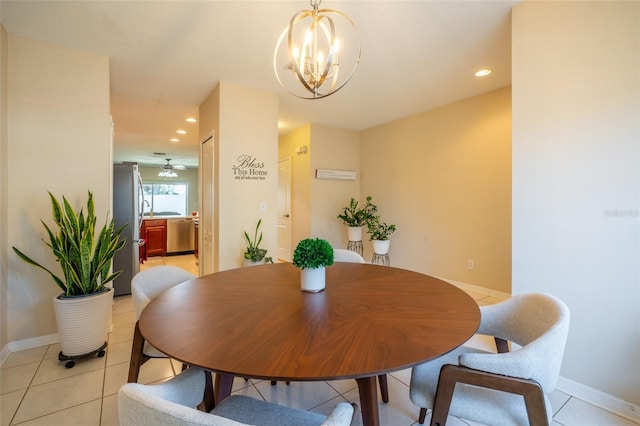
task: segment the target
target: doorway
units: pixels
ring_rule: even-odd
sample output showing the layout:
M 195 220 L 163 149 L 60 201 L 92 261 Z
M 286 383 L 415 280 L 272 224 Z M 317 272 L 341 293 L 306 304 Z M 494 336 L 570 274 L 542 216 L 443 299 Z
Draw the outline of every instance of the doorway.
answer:
M 199 184 L 200 195 L 199 232 L 199 243 L 198 254 L 200 269 L 200 275 L 204 275 L 213 273 L 215 269 L 214 234 L 214 194 L 215 188 L 214 175 L 215 162 L 214 139 L 213 131 L 201 141 L 200 183 Z
M 277 238 L 278 242 L 277 258 L 282 261 L 290 262 L 292 260 L 291 241 L 291 225 L 292 221 L 291 214 L 291 157 L 285 157 L 279 160 L 278 167 L 278 199 Z

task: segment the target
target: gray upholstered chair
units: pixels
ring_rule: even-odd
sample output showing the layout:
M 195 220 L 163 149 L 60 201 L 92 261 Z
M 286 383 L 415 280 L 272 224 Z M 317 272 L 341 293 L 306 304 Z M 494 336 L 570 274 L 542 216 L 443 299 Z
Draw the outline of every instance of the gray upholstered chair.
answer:
M 501 303 L 481 307 L 481 322 L 478 333 L 495 337 L 498 353 L 491 353 L 470 348 L 464 346 L 440 358 L 413 368 L 410 385 L 410 397 L 412 402 L 421 408 L 418 422 L 423 423 L 428 408 L 433 408 L 431 424 L 445 426 L 447 414 L 495 426 L 502 425 L 547 425 L 551 423 L 552 413 L 548 394 L 555 388 L 560 370 L 569 327 L 570 315 L 567 306 L 560 300 L 550 295 L 533 293 L 517 295 Z M 511 353 L 508 342 L 512 342 Z
M 195 278 L 195 275 L 187 271 L 177 267 L 164 265 L 146 269 L 138 273 L 132 278 L 131 286 L 134 305 L 137 321 L 148 303 L 164 291 L 169 288 L 186 281 Z M 139 373 L 140 366 L 148 360 L 152 358 L 166 358 L 167 356 L 144 340 L 139 330 L 138 323 L 136 320 L 134 333 L 134 337 L 128 378 L 128 382 L 137 382 Z
M 202 399 L 205 382 L 205 375 L 202 369 L 191 367 L 165 383 L 154 385 L 144 385 L 136 383 L 128 383 L 121 387 L 118 394 L 118 413 L 121 426 L 164 425 L 162 426 L 205 425 L 229 426 L 234 425 L 288 426 L 320 425 L 325 426 L 350 426 L 355 410 L 351 404 L 344 402 L 338 403 L 331 414 L 327 417 L 319 414 L 273 404 L 245 396 L 231 396 L 223 401 L 209 413 L 195 409 Z
M 366 263 L 363 257 L 357 253 L 353 251 L 344 249 L 340 249 L 334 248 L 334 261 L 337 262 Z

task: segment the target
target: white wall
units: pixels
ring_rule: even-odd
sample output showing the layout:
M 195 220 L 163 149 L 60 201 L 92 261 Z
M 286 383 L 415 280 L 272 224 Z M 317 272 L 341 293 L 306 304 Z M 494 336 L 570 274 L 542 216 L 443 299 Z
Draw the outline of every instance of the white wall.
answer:
M 215 270 L 225 270 L 241 266 L 246 245 L 243 238 L 243 231 L 253 231 L 258 220 L 262 218 L 263 241 L 261 247 L 266 248 L 270 257 L 277 254 L 277 208 L 278 132 L 277 128 L 278 100 L 275 94 L 257 90 L 222 81 L 200 108 L 201 136 L 215 129 L 216 159 L 216 199 L 217 211 L 214 220 L 217 224 L 214 237 L 217 242 Z
M 346 248 L 348 240 L 346 228 L 337 216 L 342 212 L 342 208 L 348 205 L 351 198 L 359 199 L 361 179 L 360 166 L 360 136 L 359 132 L 343 129 L 328 127 L 312 123 L 311 128 L 310 159 L 310 190 L 311 194 L 310 213 L 310 237 L 319 237 L 327 240 L 332 246 Z M 352 171 L 356 172 L 356 180 L 335 180 L 319 179 L 315 178 L 317 169 Z
M 640 23 L 640 2 L 541 2 L 533 1 L 518 4 L 513 13 L 513 293 L 541 291 L 556 295 L 567 303 L 571 311 L 572 321 L 561 376 L 635 404 L 640 404 Z
M 371 194 L 383 221 L 397 225 L 397 230 L 391 237 L 390 257 L 391 265 L 409 269 L 506 294 L 511 291 L 511 89 L 507 87 L 365 130 L 361 136 L 362 198 Z M 366 257 L 370 258 L 371 244 L 365 240 Z M 468 270 L 468 260 L 474 260 L 474 270 Z
M 54 258 L 42 241 L 46 236 L 40 218 L 51 225 L 51 208 L 47 190 L 59 197 L 64 195 L 75 208 L 86 202 L 87 190 L 93 191 L 98 223 L 103 223 L 112 203 L 110 194 L 112 161 L 110 135 L 109 92 L 109 65 L 108 58 L 10 36 L 8 42 L 8 150 L 6 160 L 2 160 L 8 180 L 2 215 L 6 217 L 8 229 L 6 243 L 2 250 L 8 252 L 8 342 L 15 342 L 55 334 L 56 330 L 52 300 L 60 291 L 48 274 L 24 263 L 11 250 L 11 246 L 16 246 L 54 270 L 59 270 Z
M 299 241 L 305 238 L 324 238 L 334 247 L 347 247 L 347 229 L 336 216 L 342 212 L 342 207 L 348 204 L 351 197 L 358 199 L 361 179 L 360 172 L 360 132 L 314 124 L 307 124 L 279 138 L 279 157 L 291 157 L 292 178 L 291 197 L 292 219 L 292 251 L 296 247 Z M 356 180 L 338 180 L 316 179 L 316 169 L 356 171 Z M 296 152 L 301 146 L 306 146 L 306 152 Z

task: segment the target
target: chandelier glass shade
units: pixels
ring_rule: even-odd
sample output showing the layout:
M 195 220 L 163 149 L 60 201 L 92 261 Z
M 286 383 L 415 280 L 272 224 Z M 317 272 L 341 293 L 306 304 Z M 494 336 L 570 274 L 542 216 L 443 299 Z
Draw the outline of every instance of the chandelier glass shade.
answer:
M 331 95 L 343 87 L 352 77 L 359 63 L 361 51 L 358 31 L 353 22 L 348 16 L 341 12 L 329 9 L 319 9 L 320 0 L 310 0 L 313 10 L 301 10 L 292 17 L 288 26 L 280 36 L 274 54 L 274 70 L 279 83 L 292 94 L 302 99 L 319 99 Z

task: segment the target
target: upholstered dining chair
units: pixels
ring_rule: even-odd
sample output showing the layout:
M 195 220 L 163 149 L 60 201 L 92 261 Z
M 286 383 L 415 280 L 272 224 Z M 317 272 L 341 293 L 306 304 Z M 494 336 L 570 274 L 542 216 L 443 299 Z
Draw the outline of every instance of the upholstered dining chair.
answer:
M 359 254 L 353 251 L 345 249 L 340 249 L 334 248 L 334 261 L 337 262 L 366 263 L 365 262 L 364 258 Z
M 139 272 L 132 278 L 131 286 L 136 318 L 130 366 L 128 378 L 128 382 L 137 382 L 140 368 L 145 362 L 152 358 L 167 358 L 167 355 L 161 352 L 145 341 L 139 330 L 138 321 L 143 310 L 150 301 L 169 288 L 186 281 L 195 278 L 195 275 L 183 269 L 173 266 L 164 265 L 149 268 Z
M 319 414 L 282 406 L 241 395 L 232 395 L 221 402 L 209 413 L 195 409 L 202 399 L 205 382 L 205 375 L 202 369 L 191 367 L 164 383 L 153 385 L 144 385 L 136 383 L 128 383 L 121 387 L 118 394 L 118 415 L 121 426 L 161 425 L 166 426 L 199 425 L 234 426 L 245 424 L 267 426 L 304 426 L 308 425 L 335 426 L 347 426 L 351 424 L 355 411 L 354 406 L 345 402 L 338 403 L 328 417 Z
M 531 293 L 514 296 L 501 303 L 481 307 L 481 320 L 478 333 L 495 337 L 498 353 L 487 352 L 466 347 L 462 347 L 440 358 L 413 368 L 410 385 L 411 402 L 420 407 L 419 424 L 424 422 L 428 408 L 433 408 L 431 426 L 446 425 L 447 414 L 491 425 L 550 425 L 552 416 L 551 406 L 548 395 L 555 388 L 560 370 L 569 327 L 570 316 L 568 307 L 558 298 L 547 294 Z

